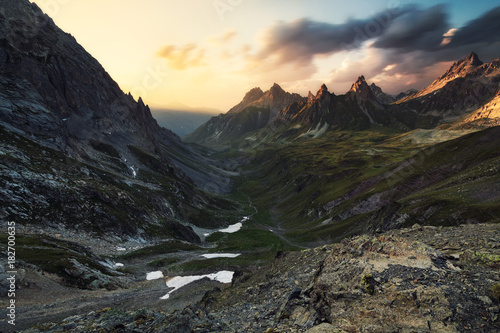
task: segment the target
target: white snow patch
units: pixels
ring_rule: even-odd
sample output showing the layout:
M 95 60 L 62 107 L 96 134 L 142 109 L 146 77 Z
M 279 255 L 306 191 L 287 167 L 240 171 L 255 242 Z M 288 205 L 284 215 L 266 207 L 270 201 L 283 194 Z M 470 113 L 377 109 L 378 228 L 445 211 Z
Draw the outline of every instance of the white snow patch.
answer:
M 146 280 L 150 281 L 152 280 L 156 280 L 164 277 L 163 273 L 160 271 L 155 271 L 157 272 L 153 272 L 147 273 Z
M 321 137 L 324 136 L 329 127 L 329 124 L 327 123 L 325 123 L 315 134 L 313 138 L 315 138 L 316 139 Z
M 134 178 L 138 177 L 137 176 L 137 173 L 133 166 L 130 166 L 130 168 L 132 172 Z
M 200 256 L 206 258 L 208 259 L 219 258 L 235 258 L 241 256 L 241 254 L 219 253 L 221 254 L 204 254 Z
M 124 264 L 122 263 L 115 263 L 115 266 L 118 267 L 124 267 Z
M 236 223 L 238 224 L 231 225 L 227 228 L 220 230 L 219 231 L 219 232 L 226 233 L 234 233 L 240 230 L 243 226 L 243 224 L 241 223 Z
M 121 247 L 117 247 L 117 251 L 126 251 L 126 248 Z
M 219 271 L 221 272 L 206 275 L 194 276 L 186 276 L 184 277 L 178 276 L 171 279 L 166 282 L 167 287 L 175 289 L 170 291 L 164 296 L 159 299 L 165 300 L 168 299 L 173 292 L 191 283 L 205 278 L 209 278 L 211 280 L 216 281 L 227 284 L 232 282 L 234 272 L 230 271 Z
M 309 137 L 318 138 L 324 135 L 328 129 L 329 128 L 329 124 L 327 123 L 323 124 L 323 126 L 321 122 L 319 122 L 316 127 L 316 128 L 313 129 L 312 127 L 305 133 L 299 136 L 300 137 Z
M 230 233 L 234 233 L 238 231 L 243 227 L 243 223 L 248 221 L 251 218 L 248 216 L 246 216 L 242 218 L 240 223 L 237 223 L 233 225 L 231 225 L 224 229 L 215 231 L 214 232 Z M 209 232 L 207 233 L 203 233 L 204 237 L 207 237 L 211 235 L 213 233 Z
M 321 223 L 321 225 L 325 225 L 329 224 L 334 220 L 331 218 L 329 218 L 325 220 Z

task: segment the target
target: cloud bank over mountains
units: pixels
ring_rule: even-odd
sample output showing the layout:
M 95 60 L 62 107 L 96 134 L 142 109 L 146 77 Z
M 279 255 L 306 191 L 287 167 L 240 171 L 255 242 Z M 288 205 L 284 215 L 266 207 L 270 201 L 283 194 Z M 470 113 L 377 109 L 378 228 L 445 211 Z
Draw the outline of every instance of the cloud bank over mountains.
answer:
M 474 51 L 487 61 L 500 55 L 500 6 L 493 9 L 459 27 L 451 25 L 448 5 L 440 4 L 429 8 L 423 8 L 417 5 L 389 8 L 364 19 L 349 19 L 340 24 L 321 22 L 305 18 L 288 21 L 278 21 L 262 30 L 255 38 L 255 44 L 234 46 L 239 37 L 236 31 L 229 31 L 221 36 L 208 39 L 206 45 L 165 46 L 158 55 L 165 58 L 172 69 L 179 70 L 202 66 L 211 67 L 216 58 L 239 64 L 238 74 L 245 74 L 256 82 L 282 82 L 286 88 L 288 83 L 300 86 L 296 81 L 303 81 L 316 85 L 322 81 L 335 88 L 347 87 L 358 74 L 363 74 L 391 93 L 414 87 L 421 88 L 453 61 Z M 330 74 L 326 79 L 323 72 L 320 81 L 319 73 L 325 70 L 324 60 L 330 57 L 338 60 L 328 70 Z M 232 65 L 232 71 L 238 66 Z M 343 59 L 339 64 L 338 59 Z

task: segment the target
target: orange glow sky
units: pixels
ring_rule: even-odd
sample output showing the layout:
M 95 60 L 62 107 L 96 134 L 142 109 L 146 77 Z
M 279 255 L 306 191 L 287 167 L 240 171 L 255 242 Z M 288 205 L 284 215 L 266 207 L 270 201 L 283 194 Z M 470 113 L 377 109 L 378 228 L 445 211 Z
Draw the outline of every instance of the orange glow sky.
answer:
M 211 107 L 225 111 L 239 102 L 247 91 L 257 86 L 267 91 L 275 81 L 286 90 L 306 95 L 310 89 L 314 94 L 324 82 L 332 92 L 339 94 L 346 92 L 359 75 L 364 75 L 369 82 L 375 82 L 390 94 L 413 88 L 421 88 L 442 73 L 451 63 L 452 56 L 442 56 L 432 64 L 424 63 L 420 71 L 407 70 L 409 59 L 405 54 L 410 54 L 417 60 L 425 56 L 422 50 L 395 53 L 373 47 L 375 38 L 354 49 L 318 52 L 309 57 L 306 50 L 300 51 L 297 59 L 289 59 L 291 49 L 273 46 L 276 31 L 284 31 L 285 37 L 289 28 L 295 29 L 303 19 L 340 26 L 349 20 L 366 19 L 389 8 L 417 3 L 422 12 L 436 4 L 429 0 L 405 1 L 388 1 L 377 0 L 352 2 L 320 0 L 121 0 L 33 0 L 43 11 L 51 16 L 59 27 L 71 34 L 97 59 L 126 92 L 132 92 L 136 100 L 139 95 L 151 106 L 158 108 L 176 101 L 194 107 Z M 496 6 L 496 1 L 455 1 L 446 7 L 450 28 L 457 29 Z M 468 55 L 457 51 L 456 59 Z

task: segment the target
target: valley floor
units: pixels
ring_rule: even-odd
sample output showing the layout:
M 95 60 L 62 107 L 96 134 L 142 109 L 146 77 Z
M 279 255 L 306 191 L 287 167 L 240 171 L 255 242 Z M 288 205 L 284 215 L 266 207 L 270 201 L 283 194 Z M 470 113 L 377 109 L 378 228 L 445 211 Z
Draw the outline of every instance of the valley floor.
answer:
M 272 265 L 262 269 L 241 271 L 236 274 L 232 285 L 222 285 L 204 280 L 177 291 L 170 300 L 159 300 L 165 292 L 165 280 L 145 281 L 132 285 L 127 289 L 85 292 L 58 286 L 46 276 L 33 272 L 27 272 L 27 281 L 33 282 L 32 286 L 22 290 L 19 297 L 27 301 L 19 310 L 19 329 L 24 329 L 33 324 L 39 324 L 26 332 L 89 332 L 93 331 L 188 332 L 294 332 L 365 332 L 407 331 L 430 332 L 497 332 L 500 328 L 500 226 L 496 224 L 475 224 L 456 227 L 412 227 L 374 236 L 357 236 L 335 244 L 309 250 L 292 252 L 279 252 Z

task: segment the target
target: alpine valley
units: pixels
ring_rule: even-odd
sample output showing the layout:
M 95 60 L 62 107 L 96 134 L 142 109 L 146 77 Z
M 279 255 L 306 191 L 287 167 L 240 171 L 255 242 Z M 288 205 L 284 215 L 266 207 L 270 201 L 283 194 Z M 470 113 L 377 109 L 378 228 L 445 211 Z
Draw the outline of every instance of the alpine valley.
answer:
M 344 95 L 333 94 L 325 84 L 306 97 L 285 91 L 276 83 L 267 91 L 254 87 L 229 112 L 214 117 L 183 138 L 158 124 L 144 100 L 125 93 L 98 62 L 33 3 L 27 0 L 0 0 L 0 252 L 3 260 L 0 266 L 0 332 L 310 332 L 499 332 L 500 324 L 500 58 L 484 64 L 476 53 L 462 54 L 449 70 L 421 91 L 410 90 L 393 97 L 360 75 Z M 15 290 L 15 326 L 9 323 L 9 295 Z

